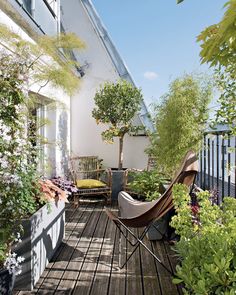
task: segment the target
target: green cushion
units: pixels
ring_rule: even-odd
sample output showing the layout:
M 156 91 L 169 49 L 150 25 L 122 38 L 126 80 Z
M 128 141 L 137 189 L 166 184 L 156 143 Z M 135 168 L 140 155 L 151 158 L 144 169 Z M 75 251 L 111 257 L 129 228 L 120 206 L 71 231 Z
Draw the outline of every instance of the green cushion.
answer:
M 77 180 L 77 183 L 76 184 L 78 188 L 96 188 L 105 187 L 106 185 L 106 184 L 98 180 L 92 179 L 83 179 L 81 180 Z

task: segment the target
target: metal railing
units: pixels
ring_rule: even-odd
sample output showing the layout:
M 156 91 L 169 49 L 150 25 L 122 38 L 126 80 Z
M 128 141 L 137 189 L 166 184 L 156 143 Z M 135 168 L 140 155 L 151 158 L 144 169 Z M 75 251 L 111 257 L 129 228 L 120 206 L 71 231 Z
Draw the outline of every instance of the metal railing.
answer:
M 231 196 L 236 198 L 236 137 L 230 134 L 229 129 L 223 129 L 221 130 L 211 130 L 205 133 L 203 138 L 202 149 L 199 155 L 200 171 L 198 177 L 198 181 L 201 188 L 209 190 L 216 190 L 218 193 L 218 203 L 220 204 L 225 196 Z
M 58 23 L 58 19 L 57 16 L 51 7 L 46 0 L 15 0 L 27 14 L 31 19 L 40 29 L 43 33 L 52 36 L 57 35 L 59 27 Z

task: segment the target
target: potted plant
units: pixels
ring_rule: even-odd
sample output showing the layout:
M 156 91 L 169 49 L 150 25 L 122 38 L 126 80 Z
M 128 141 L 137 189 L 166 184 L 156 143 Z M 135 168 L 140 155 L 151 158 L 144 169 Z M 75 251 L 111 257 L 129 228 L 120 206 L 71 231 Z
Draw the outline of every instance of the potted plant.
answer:
M 69 195 L 73 195 L 72 194 L 77 192 L 78 190 L 78 189 L 74 183 L 73 181 L 60 177 L 55 177 L 50 179 L 50 181 L 55 185 L 60 188 L 64 191 Z
M 0 140 L 0 232 L 0 245 L 1 249 L 0 262 L 0 269 L 7 268 L 11 278 L 14 271 L 12 266 L 8 267 L 12 257 L 11 248 L 16 238 L 20 235 L 22 228 L 20 222 L 22 218 L 31 214 L 37 209 L 37 205 L 34 196 L 39 193 L 39 188 L 37 184 L 37 176 L 34 158 L 36 152 L 29 139 L 27 138 L 25 130 L 25 109 L 23 105 L 24 100 L 23 83 L 24 85 L 23 70 L 23 65 L 6 54 L 2 54 L 0 58 L 0 73 L 1 77 L 0 82 L 0 131 L 1 135 Z
M 33 119 L 27 113 L 27 109 L 24 104 L 25 100 L 24 87 L 24 75 L 23 65 L 6 54 L 2 54 L 0 58 L 0 70 L 1 74 L 0 85 L 0 131 L 1 135 L 0 140 L 0 211 L 1 215 L 0 222 L 0 286 L 1 294 L 10 294 L 13 286 L 13 280 L 16 274 L 20 274 L 20 270 L 19 263 L 24 261 L 13 250 L 19 254 L 19 244 L 15 245 L 23 234 L 24 224 L 21 222 L 35 213 L 44 203 L 52 200 L 63 199 L 65 200 L 66 196 L 64 192 L 51 183 L 49 188 L 49 182 L 40 182 L 37 170 L 37 149 L 34 145 L 34 135 L 27 132 L 26 127 L 30 128 Z
M 42 194 L 45 198 L 45 192 L 42 191 L 43 183 L 40 184 L 37 168 L 37 161 L 38 151 L 36 133 L 31 127 L 37 125 L 30 113 L 30 108 L 32 100 L 29 94 L 29 83 L 33 83 L 34 79 L 46 83 L 51 82 L 55 85 L 59 85 L 70 93 L 77 85 L 75 78 L 68 65 L 62 62 L 56 54 L 58 48 L 62 48 L 65 43 L 68 49 L 69 41 L 76 41 L 75 36 L 70 36 L 72 39 L 67 42 L 64 35 L 57 38 L 43 38 L 38 40 L 39 44 L 33 44 L 24 40 L 18 35 L 12 32 L 4 26 L 0 24 L 0 38 L 4 44 L 8 44 L 11 51 L 7 49 L 2 49 L 0 53 L 0 169 L 0 294 L 11 294 L 11 290 L 13 285 L 12 281 L 22 259 L 13 252 L 21 253 L 20 247 L 24 250 L 25 246 L 24 241 L 15 245 L 16 242 L 20 240 L 20 237 L 27 234 L 27 230 L 23 230 L 25 220 L 30 219 L 34 221 L 39 220 L 34 216 L 42 216 L 42 205 L 46 202 L 41 199 Z M 54 199 L 65 195 L 60 191 L 54 187 L 55 194 L 51 194 L 53 200 L 50 215 L 55 218 L 56 205 Z M 49 65 L 44 65 L 40 64 L 40 57 L 51 56 L 53 62 Z M 60 213 L 61 219 L 63 222 L 64 203 L 60 207 Z M 32 252 L 27 252 L 27 261 Z M 63 80 L 58 78 L 64 76 Z M 76 42 L 72 45 L 79 45 Z
M 114 137 L 118 137 L 119 140 L 118 170 L 122 170 L 123 166 L 123 143 L 125 135 L 137 132 L 141 128 L 133 125 L 133 119 L 134 117 L 140 109 L 142 98 L 141 90 L 137 88 L 125 80 L 121 80 L 117 82 L 107 82 L 101 86 L 99 90 L 96 93 L 94 98 L 95 106 L 92 112 L 92 116 L 94 117 L 98 124 L 107 124 L 108 128 L 102 132 L 102 136 L 103 140 L 109 143 L 114 143 Z M 117 190 L 113 185 L 113 197 L 117 194 Z M 117 185 L 116 179 L 112 184 Z M 124 176 L 120 177 L 120 181 Z M 119 187 L 118 191 L 122 189 Z
M 160 197 L 162 192 L 163 192 L 162 187 L 163 184 L 168 182 L 168 180 L 163 174 L 159 172 L 155 169 L 156 170 L 149 171 L 143 170 L 145 171 L 129 171 L 128 180 L 128 192 L 136 194 L 139 198 L 144 200 L 147 201 L 151 201 L 156 199 Z

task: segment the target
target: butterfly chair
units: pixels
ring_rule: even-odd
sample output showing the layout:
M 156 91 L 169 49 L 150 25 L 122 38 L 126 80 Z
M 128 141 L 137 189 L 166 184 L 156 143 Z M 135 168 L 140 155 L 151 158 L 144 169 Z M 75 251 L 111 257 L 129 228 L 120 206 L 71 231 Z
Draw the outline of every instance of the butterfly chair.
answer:
M 173 274 L 151 250 L 144 244 L 143 239 L 152 224 L 155 228 L 154 222 L 164 216 L 167 212 L 173 208 L 172 193 L 173 184 L 180 183 L 186 184 L 189 187 L 193 186 L 198 170 L 198 162 L 194 152 L 190 151 L 186 155 L 179 170 L 178 171 L 167 189 L 159 199 L 151 202 L 141 202 L 133 199 L 128 193 L 123 191 L 118 194 L 118 202 L 119 214 L 117 215 L 106 208 L 106 212 L 108 216 L 115 224 L 118 228 L 120 232 L 134 248 L 130 255 L 126 259 L 123 265 L 119 265 L 120 268 L 123 268 L 140 245 L 144 247 L 154 258 L 159 263 L 169 272 Z M 142 233 L 137 237 L 134 232 L 132 232 L 130 228 L 144 228 Z M 128 233 L 136 240 L 133 244 L 128 237 Z

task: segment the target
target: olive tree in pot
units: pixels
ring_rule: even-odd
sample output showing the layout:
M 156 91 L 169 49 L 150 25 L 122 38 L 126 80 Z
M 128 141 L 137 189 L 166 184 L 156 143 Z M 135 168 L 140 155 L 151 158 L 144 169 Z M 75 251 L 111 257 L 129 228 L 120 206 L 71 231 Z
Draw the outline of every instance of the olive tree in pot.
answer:
M 141 102 L 143 97 L 140 89 L 137 88 L 125 80 L 121 80 L 117 82 L 107 82 L 101 86 L 99 90 L 96 93 L 94 98 L 95 106 L 92 112 L 92 115 L 96 120 L 98 124 L 100 123 L 107 124 L 108 128 L 102 132 L 102 136 L 103 140 L 109 143 L 114 143 L 114 137 L 118 137 L 119 139 L 118 171 L 121 171 L 123 167 L 123 149 L 124 135 L 129 134 L 136 133 L 142 127 L 133 125 L 133 119 L 135 115 L 140 109 Z M 113 179 L 113 188 L 112 197 L 115 198 L 119 190 L 121 190 L 122 186 L 123 175 L 118 177 L 120 181 L 117 178 L 117 181 Z M 118 173 L 113 173 L 114 175 Z M 120 182 L 120 184 L 116 183 Z

